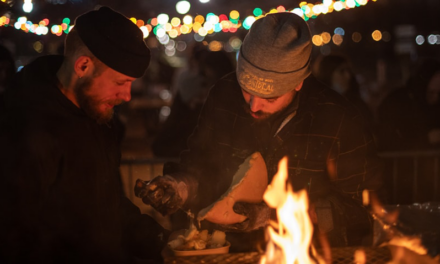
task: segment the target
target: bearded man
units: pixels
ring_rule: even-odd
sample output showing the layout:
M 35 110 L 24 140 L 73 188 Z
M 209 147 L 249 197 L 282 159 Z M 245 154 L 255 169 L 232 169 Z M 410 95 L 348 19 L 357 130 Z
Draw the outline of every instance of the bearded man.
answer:
M 113 118 L 113 108 L 120 103 L 129 101 L 132 81 L 143 75 L 149 65 L 150 53 L 144 42 L 141 30 L 123 15 L 105 6 L 77 17 L 73 28 L 65 40 L 65 56 L 42 56 L 23 68 L 17 77 L 15 86 L 5 97 L 5 111 L 0 114 L 0 189 L 0 210 L 2 214 L 0 222 L 0 263 L 131 263 L 143 258 L 161 262 L 160 252 L 166 240 L 167 232 L 149 216 L 140 214 L 140 210 L 124 196 L 119 175 L 120 149 L 117 126 Z
M 179 208 L 190 208 L 194 214 L 216 201 L 229 188 L 235 173 L 251 153 L 260 152 L 265 162 L 269 183 L 276 174 L 279 162 L 283 157 L 288 156 L 288 180 L 295 190 L 306 189 L 312 204 L 311 217 L 316 226 L 317 234 L 326 234 L 331 246 L 363 245 L 371 233 L 372 221 L 361 202 L 363 190 L 374 191 L 380 186 L 381 163 L 376 155 L 372 135 L 366 128 L 361 115 L 348 101 L 310 75 L 310 65 L 312 46 L 310 31 L 306 22 L 294 13 L 269 14 L 255 21 L 242 44 L 237 64 L 237 71 L 224 77 L 212 87 L 200 116 L 198 124 L 188 141 L 188 150 L 182 153 L 178 164 L 165 164 L 163 175 L 154 179 L 142 190 L 138 190 L 137 195 L 164 214 L 171 214 Z M 235 203 L 234 210 L 246 217 L 244 221 L 231 225 L 218 227 L 230 232 L 226 237 L 231 243 L 231 251 L 256 250 L 256 242 L 263 240 L 263 230 L 271 215 L 267 205 L 263 203 Z

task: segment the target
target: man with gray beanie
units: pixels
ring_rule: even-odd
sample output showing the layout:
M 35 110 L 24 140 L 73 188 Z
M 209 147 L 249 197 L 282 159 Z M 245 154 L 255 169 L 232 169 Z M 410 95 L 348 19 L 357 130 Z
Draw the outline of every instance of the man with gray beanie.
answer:
M 151 217 L 141 214 L 139 210 L 123 193 L 119 172 L 120 154 L 120 139 L 118 126 L 113 117 L 115 106 L 130 100 L 130 92 L 132 81 L 143 75 L 149 65 L 150 53 L 144 42 L 142 31 L 123 15 L 107 7 L 102 7 L 77 17 L 74 27 L 66 37 L 64 56 L 51 55 L 38 58 L 20 71 L 11 92 L 5 95 L 5 110 L 0 115 L 0 211 L 2 215 L 0 222 L 0 263 L 133 263 L 142 260 L 149 263 L 162 262 L 160 253 L 169 232 L 165 230 Z
M 229 188 L 234 174 L 245 159 L 255 152 L 260 152 L 266 164 L 269 183 L 276 173 L 279 161 L 287 155 L 289 180 L 295 190 L 307 189 L 311 203 L 310 216 L 316 227 L 315 235 L 324 233 L 332 246 L 361 245 L 371 232 L 371 220 L 367 211 L 361 204 L 362 190 L 375 191 L 380 185 L 380 163 L 375 153 L 372 135 L 366 130 L 360 115 L 345 99 L 310 76 L 309 67 L 312 47 L 311 36 L 307 23 L 294 13 L 277 13 L 268 15 L 255 21 L 243 42 L 238 60 L 237 71 L 226 76 L 213 86 L 199 118 L 199 123 L 188 141 L 188 150 L 183 152 L 179 164 L 165 163 L 163 174 L 147 183 L 143 190 L 137 190 L 138 196 L 164 214 L 174 213 L 180 207 L 189 208 L 195 213 L 213 203 Z M 263 240 L 263 228 L 272 214 L 264 202 L 255 204 L 238 202 L 234 206 L 234 211 L 245 216 L 246 220 L 237 224 L 217 226 L 227 231 L 227 240 L 231 241 L 231 251 L 256 250 L 256 242 Z

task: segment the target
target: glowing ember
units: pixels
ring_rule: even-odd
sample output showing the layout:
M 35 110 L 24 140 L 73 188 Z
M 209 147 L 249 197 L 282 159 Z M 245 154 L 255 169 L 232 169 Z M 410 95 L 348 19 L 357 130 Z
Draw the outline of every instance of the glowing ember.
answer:
M 354 263 L 357 264 L 365 264 L 366 262 L 366 258 L 367 260 L 366 256 L 365 251 L 361 249 L 359 249 L 355 251 L 354 256 Z
M 267 188 L 264 195 L 265 202 L 271 207 L 277 209 L 278 224 L 273 222 L 268 228 L 270 239 L 267 245 L 265 256 L 262 257 L 260 263 L 263 264 L 269 263 L 302 264 L 317 263 L 310 255 L 310 246 L 313 230 L 313 226 L 308 213 L 308 200 L 306 191 L 293 192 L 292 186 L 287 184 L 287 157 L 280 160 L 278 172 L 274 177 L 271 184 Z

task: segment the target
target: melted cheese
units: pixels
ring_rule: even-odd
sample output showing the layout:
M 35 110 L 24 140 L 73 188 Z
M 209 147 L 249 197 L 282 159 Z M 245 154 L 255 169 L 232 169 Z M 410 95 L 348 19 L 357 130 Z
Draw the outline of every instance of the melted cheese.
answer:
M 266 189 L 268 184 L 267 171 L 266 165 L 263 158 L 259 152 L 255 152 L 244 161 L 239 167 L 236 173 L 234 174 L 232 182 L 227 191 L 214 203 L 200 211 L 197 219 L 200 221 L 205 219 L 211 222 L 219 224 L 233 224 L 242 222 L 247 219 L 245 216 L 237 214 L 233 211 L 233 207 L 236 202 L 258 203 L 262 201 L 264 192 Z

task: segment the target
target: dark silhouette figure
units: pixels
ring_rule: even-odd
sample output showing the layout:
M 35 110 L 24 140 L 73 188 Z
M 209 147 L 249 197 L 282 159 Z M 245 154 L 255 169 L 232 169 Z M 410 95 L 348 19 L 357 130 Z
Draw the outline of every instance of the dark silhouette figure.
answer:
M 419 63 L 415 70 L 404 86 L 393 91 L 383 100 L 378 109 L 378 129 L 379 147 L 383 150 L 416 150 L 440 147 L 440 62 L 435 60 L 426 60 Z
M 3 94 L 12 86 L 13 78 L 15 74 L 15 63 L 12 55 L 10 51 L 5 47 L 1 45 L 0 46 L 0 110 L 1 110 L 4 104 L 3 100 Z
M 440 186 L 435 184 L 435 157 L 420 157 L 416 159 L 411 156 L 414 151 L 423 151 L 440 148 L 440 62 L 432 59 L 419 61 L 419 63 L 404 86 L 395 90 L 385 97 L 378 109 L 377 139 L 380 150 L 387 152 L 392 152 L 390 156 L 395 156 L 399 153 L 407 153 L 408 157 L 399 157 L 394 165 L 391 160 L 387 163 L 385 175 L 390 175 L 384 180 L 389 192 L 394 194 L 393 203 L 407 204 L 417 202 L 426 202 L 436 200 L 435 192 Z M 396 179 L 392 179 L 393 171 L 396 175 Z
M 180 72 L 175 78 L 174 85 L 175 98 L 172 106 L 170 115 L 167 119 L 152 146 L 155 155 L 165 157 L 178 157 L 181 151 L 187 148 L 186 141 L 193 131 L 197 123 L 198 117 L 211 86 L 219 79 L 226 74 L 233 71 L 233 65 L 227 54 L 222 51 L 215 52 L 207 50 L 205 46 L 200 46 L 196 45 L 193 49 L 187 67 Z
M 351 63 L 348 57 L 340 54 L 332 54 L 320 57 L 316 62 L 314 75 L 320 80 L 326 84 L 332 89 L 342 95 L 353 104 L 361 113 L 371 126 L 373 117 L 373 116 L 369 108 L 365 102 L 361 97 L 359 86 L 359 84 L 356 79 Z

